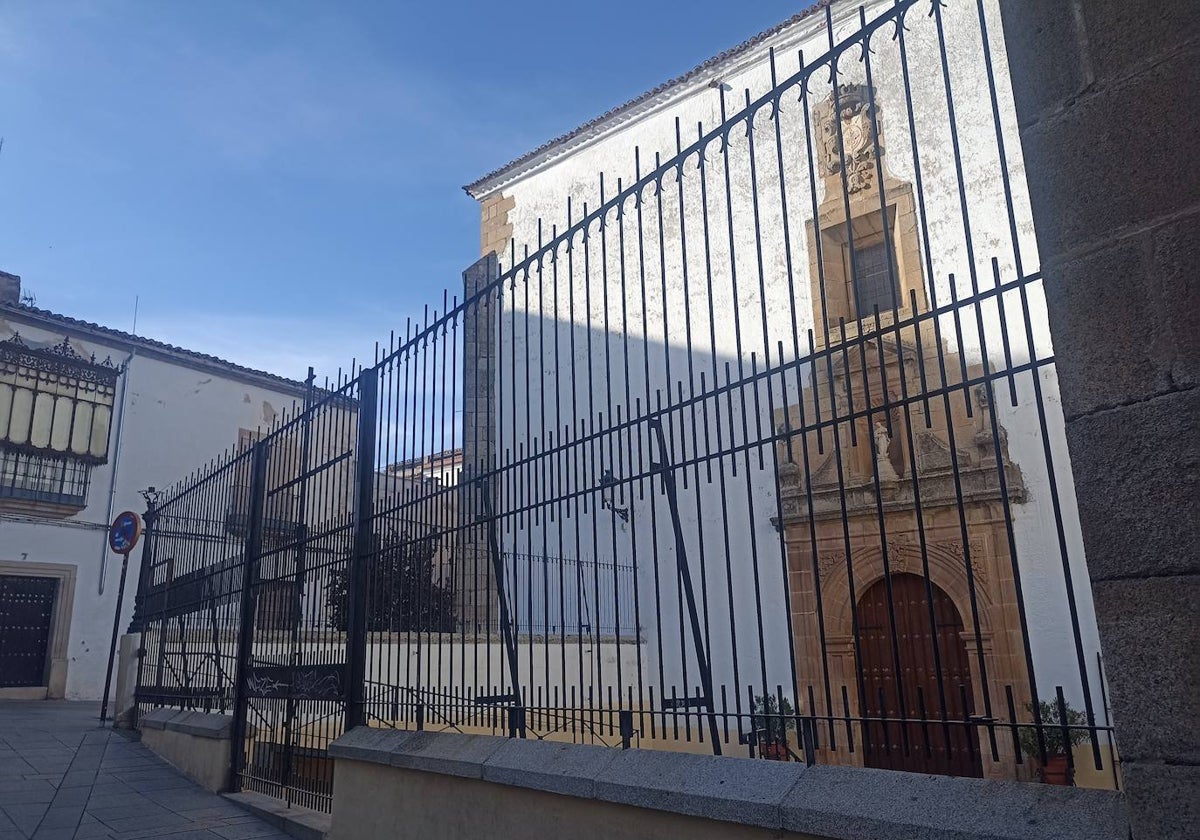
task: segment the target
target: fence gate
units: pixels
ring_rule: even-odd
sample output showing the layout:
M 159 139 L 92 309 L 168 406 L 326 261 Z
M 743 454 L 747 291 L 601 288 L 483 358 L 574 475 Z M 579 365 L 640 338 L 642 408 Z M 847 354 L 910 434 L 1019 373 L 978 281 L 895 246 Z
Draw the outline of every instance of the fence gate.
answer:
M 246 514 L 246 565 L 241 610 L 235 719 L 234 778 L 237 785 L 326 812 L 331 807 L 333 768 L 326 747 L 345 730 L 349 680 L 346 634 L 350 559 L 354 555 L 356 506 L 347 502 L 353 497 L 358 406 L 343 393 L 329 396 L 268 437 L 256 442 L 242 489 Z

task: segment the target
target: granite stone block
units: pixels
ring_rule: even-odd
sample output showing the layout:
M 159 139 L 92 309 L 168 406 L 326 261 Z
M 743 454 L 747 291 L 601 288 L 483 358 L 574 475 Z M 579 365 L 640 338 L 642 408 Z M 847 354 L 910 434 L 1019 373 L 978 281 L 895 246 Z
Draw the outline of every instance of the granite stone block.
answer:
M 328 751 L 332 758 L 366 761 L 384 764 L 390 763 L 390 753 L 406 741 L 413 733 L 407 731 L 359 726 L 348 731 L 330 744 Z
M 1063 412 L 1068 420 L 1096 411 L 1171 391 L 1170 366 L 1163 332 L 1147 328 L 1158 321 L 1156 282 L 1150 270 L 1146 241 L 1141 237 L 1126 240 L 1055 267 L 1045 286 L 1047 304 L 1054 326 L 1054 351 L 1060 360 L 1056 367 L 1062 395 Z M 1121 318 L 1110 318 L 1112 312 L 1122 312 Z
M 596 777 L 617 757 L 619 751 L 612 748 L 523 739 L 509 739 L 483 765 L 483 777 L 485 781 L 586 798 L 594 798 Z
M 1025 69 L 1013 79 L 1013 96 L 1022 122 L 1032 122 L 1043 114 L 1052 113 L 1079 95 L 1089 83 L 1084 52 L 1086 43 L 1070 3 L 1039 0 L 1005 0 L 1003 22 L 1008 61 Z M 1048 51 L 1043 47 L 1048 39 L 1057 45 L 1056 51 Z M 989 29 L 999 25 L 997 21 L 989 21 Z
M 595 798 L 599 800 L 769 828 L 779 828 L 781 819 L 779 803 L 807 770 L 802 764 L 644 750 L 629 750 L 621 752 L 599 772 L 595 785 Z
M 140 726 L 144 728 L 160 730 L 164 729 L 167 721 L 173 718 L 178 714 L 178 710 L 170 708 L 156 708 L 141 716 L 139 720 Z
M 1103 82 L 1139 71 L 1176 51 L 1200 40 L 1200 17 L 1192 4 L 1177 2 L 1156 2 L 1149 14 L 1142 4 L 1123 0 L 1088 0 L 1079 5 L 1086 26 L 1091 64 L 1098 79 Z M 1042 5 L 1071 5 L 1066 3 L 1043 3 Z
M 1058 840 L 1128 840 L 1128 826 L 1123 798 L 1117 793 L 1047 785 L 951 777 L 847 767 L 817 766 L 810 769 L 781 804 L 782 826 L 785 830 L 841 840 L 944 840 L 1032 840 L 1052 837 Z
M 1187 765 L 1147 764 L 1134 762 L 1125 764 L 1122 769 L 1126 781 L 1135 838 L 1152 838 L 1156 840 L 1194 840 L 1200 832 L 1200 767 Z
M 1069 110 L 1026 128 L 1021 137 L 1029 179 L 1031 203 L 1048 286 L 1053 280 L 1053 268 L 1068 254 L 1111 241 L 1114 236 L 1194 206 L 1200 199 L 1200 167 L 1181 165 L 1178 144 L 1163 142 L 1162 138 L 1189 138 L 1200 121 L 1200 96 L 1180 96 L 1180 91 L 1195 91 L 1200 85 L 1200 49 L 1181 52 L 1132 78 L 1107 86 L 1079 99 Z M 1071 150 L 1088 148 L 1089 154 L 1073 154 Z
M 1196 617 L 1200 596 L 1200 575 L 1103 581 L 1093 585 L 1119 748 L 1123 761 L 1169 761 L 1200 766 L 1200 691 L 1200 624 Z
M 1168 334 L 1167 348 L 1170 355 L 1170 371 L 1173 384 L 1180 389 L 1197 387 L 1200 383 L 1200 274 L 1196 271 L 1200 263 L 1200 211 L 1157 227 L 1151 236 L 1151 264 L 1155 275 L 1160 296 L 1161 329 Z M 1195 20 L 1200 20 L 1200 15 L 1194 15 Z
M 232 730 L 233 720 L 232 716 L 194 712 L 186 712 L 167 722 L 166 729 L 198 737 L 218 739 L 230 738 Z
M 1200 517 L 1196 515 L 1196 501 L 1200 496 L 1200 388 L 1078 419 L 1068 426 L 1067 432 L 1089 571 L 1092 581 L 1200 573 Z
M 484 762 L 496 752 L 506 739 L 492 736 L 476 735 L 448 735 L 444 733 L 414 732 L 390 753 L 390 764 L 397 767 L 476 779 L 482 779 Z

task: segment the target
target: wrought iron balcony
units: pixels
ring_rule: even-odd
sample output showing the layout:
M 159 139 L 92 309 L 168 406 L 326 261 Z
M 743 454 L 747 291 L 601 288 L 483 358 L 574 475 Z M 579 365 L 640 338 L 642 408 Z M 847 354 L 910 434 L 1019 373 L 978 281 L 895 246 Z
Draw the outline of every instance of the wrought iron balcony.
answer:
M 76 458 L 28 452 L 20 449 L 0 448 L 0 506 L 14 507 L 8 500 L 26 503 L 36 507 L 38 512 L 65 515 L 82 510 L 86 505 L 92 465 Z

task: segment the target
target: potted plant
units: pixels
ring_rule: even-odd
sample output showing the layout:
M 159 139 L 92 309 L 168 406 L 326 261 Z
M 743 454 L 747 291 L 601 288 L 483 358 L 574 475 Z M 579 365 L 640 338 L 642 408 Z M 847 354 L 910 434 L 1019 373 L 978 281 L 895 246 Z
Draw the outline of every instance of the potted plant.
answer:
M 795 729 L 795 711 L 788 698 L 769 696 L 763 697 L 754 697 L 752 720 L 753 733 L 757 739 L 762 756 L 767 759 L 785 761 L 789 759 L 787 733 Z
M 1042 743 L 1045 747 L 1046 761 L 1039 771 L 1042 781 L 1047 784 L 1066 785 L 1074 784 L 1067 755 L 1074 746 L 1087 740 L 1088 734 L 1084 729 L 1068 729 L 1065 738 L 1058 705 L 1042 701 L 1037 705 L 1042 726 Z M 1040 760 L 1041 752 L 1036 726 L 1030 725 L 1019 728 L 1018 739 L 1022 753 L 1035 760 Z M 1087 724 L 1084 713 L 1064 704 L 1066 724 L 1071 727 Z M 1033 703 L 1026 703 L 1026 708 L 1032 715 Z

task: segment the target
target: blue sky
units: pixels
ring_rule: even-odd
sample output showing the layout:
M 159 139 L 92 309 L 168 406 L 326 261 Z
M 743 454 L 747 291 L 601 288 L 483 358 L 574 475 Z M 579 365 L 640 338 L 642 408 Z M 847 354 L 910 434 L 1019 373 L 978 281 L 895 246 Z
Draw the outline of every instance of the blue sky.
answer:
M 756 0 L 752 3 L 609 0 L 603 3 L 457 0 L 437 3 L 178 0 L 0 0 L 0 269 L 20 275 L 40 306 L 126 330 L 132 327 L 134 297 L 140 298 L 137 332 L 289 376 L 300 376 L 309 362 L 326 372 L 370 351 L 374 341 L 440 298 L 478 253 L 478 209 L 460 185 L 800 10 L 804 0 Z

